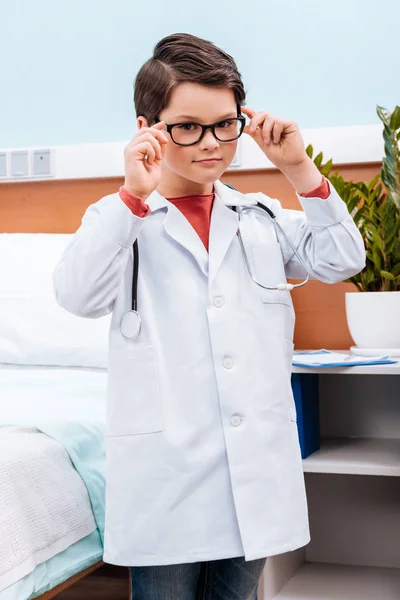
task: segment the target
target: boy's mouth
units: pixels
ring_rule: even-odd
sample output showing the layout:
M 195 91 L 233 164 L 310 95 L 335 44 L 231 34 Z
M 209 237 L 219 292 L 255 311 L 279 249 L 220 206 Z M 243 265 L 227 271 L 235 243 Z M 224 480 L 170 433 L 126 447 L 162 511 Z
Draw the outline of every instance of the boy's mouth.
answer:
M 214 164 L 222 160 L 221 158 L 208 158 L 210 159 L 205 159 L 197 161 L 193 161 L 200 164 Z

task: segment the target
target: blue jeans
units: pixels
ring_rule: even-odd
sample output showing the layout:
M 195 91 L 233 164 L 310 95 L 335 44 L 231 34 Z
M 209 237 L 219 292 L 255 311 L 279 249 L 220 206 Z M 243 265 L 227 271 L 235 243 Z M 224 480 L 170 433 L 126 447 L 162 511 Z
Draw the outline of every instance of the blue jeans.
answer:
M 260 559 L 246 562 L 243 557 L 198 563 L 193 563 L 161 566 L 134 567 L 130 568 L 132 587 L 132 600 L 256 600 L 258 583 L 267 559 Z

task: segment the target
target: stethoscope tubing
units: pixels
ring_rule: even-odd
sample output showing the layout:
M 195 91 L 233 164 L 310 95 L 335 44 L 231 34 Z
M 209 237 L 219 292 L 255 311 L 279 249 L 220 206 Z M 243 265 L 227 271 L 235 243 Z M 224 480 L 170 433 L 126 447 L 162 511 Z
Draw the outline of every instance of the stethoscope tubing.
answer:
M 231 208 L 238 214 L 239 226 L 237 233 L 244 257 L 247 269 L 252 280 L 259 286 L 264 289 L 269 290 L 291 291 L 292 289 L 304 286 L 309 281 L 309 272 L 302 258 L 292 244 L 279 224 L 275 215 L 268 207 L 259 202 L 249 208 L 258 208 L 267 213 L 281 233 L 283 237 L 291 249 L 306 273 L 305 279 L 297 284 L 280 284 L 276 287 L 267 286 L 258 281 L 253 274 L 241 233 L 240 228 L 241 215 L 243 208 L 236 206 Z M 141 319 L 138 310 L 138 285 L 139 263 L 139 252 L 138 241 L 137 238 L 133 244 L 133 268 L 132 287 L 131 291 L 132 295 L 132 299 L 131 310 L 125 314 L 121 322 L 121 333 L 127 339 L 132 340 L 137 338 L 141 329 Z
M 276 228 L 278 228 L 286 242 L 289 246 L 303 268 L 306 275 L 302 282 L 295 284 L 278 284 L 278 286 L 272 287 L 264 285 L 256 279 L 252 272 L 251 267 L 240 230 L 241 213 L 243 209 L 237 210 L 238 207 L 234 207 L 235 211 L 238 215 L 239 223 L 239 228 L 237 232 L 239 241 L 244 255 L 246 266 L 252 280 L 263 289 L 272 291 L 276 290 L 283 291 L 289 291 L 304 286 L 309 280 L 310 275 L 308 269 L 299 253 L 294 247 L 290 241 L 277 220 L 276 215 L 268 207 L 258 201 L 256 204 L 250 207 L 251 208 L 255 207 L 261 209 L 268 214 L 273 221 Z

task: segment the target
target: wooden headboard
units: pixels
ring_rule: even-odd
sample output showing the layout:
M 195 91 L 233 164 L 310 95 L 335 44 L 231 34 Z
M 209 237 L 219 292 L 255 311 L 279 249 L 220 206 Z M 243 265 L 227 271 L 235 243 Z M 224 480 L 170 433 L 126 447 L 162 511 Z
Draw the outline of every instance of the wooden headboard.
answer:
M 123 178 L 64 180 L 29 182 L 0 183 L 0 231 L 10 233 L 72 233 L 79 227 L 82 216 L 88 206 L 104 196 L 118 191 L 123 182 Z M 356 291 L 352 285 L 343 283 L 331 285 L 313 281 L 292 293 L 296 312 L 295 347 L 301 349 L 314 349 L 324 347 L 334 349 L 348 349 L 353 343 L 347 327 L 345 312 L 345 291 Z M 273 197 L 279 198 L 285 208 L 301 209 L 300 205 L 291 186 L 277 170 L 259 170 L 255 171 L 233 171 L 226 173 L 222 179 L 231 183 L 243 192 L 263 192 Z M 338 169 L 346 179 L 369 180 L 380 171 L 380 162 L 366 165 L 347 165 Z

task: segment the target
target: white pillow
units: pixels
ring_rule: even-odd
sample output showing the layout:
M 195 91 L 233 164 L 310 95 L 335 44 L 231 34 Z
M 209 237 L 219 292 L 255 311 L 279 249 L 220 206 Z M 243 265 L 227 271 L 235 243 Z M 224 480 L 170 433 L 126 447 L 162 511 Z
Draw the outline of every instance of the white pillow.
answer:
M 94 319 L 86 319 L 72 315 L 57 305 L 53 289 L 53 272 L 63 251 L 72 238 L 70 234 L 0 234 L 0 363 L 24 365 L 69 366 L 80 367 L 98 367 L 103 368 L 107 366 L 108 333 L 111 316 Z
M 110 318 L 92 319 L 87 319 L 73 315 L 58 306 L 52 297 L 45 295 L 0 294 L 0 362 L 10 364 L 60 366 L 95 367 L 105 368 L 107 364 L 107 348 L 109 324 Z
M 34 292 L 53 294 L 53 285 L 52 281 L 54 269 L 58 263 L 62 253 L 73 237 L 73 234 L 23 234 L 13 233 L 9 234 L 1 233 L 0 238 L 0 292 L 15 292 L 29 294 Z

